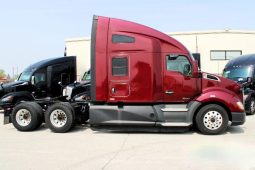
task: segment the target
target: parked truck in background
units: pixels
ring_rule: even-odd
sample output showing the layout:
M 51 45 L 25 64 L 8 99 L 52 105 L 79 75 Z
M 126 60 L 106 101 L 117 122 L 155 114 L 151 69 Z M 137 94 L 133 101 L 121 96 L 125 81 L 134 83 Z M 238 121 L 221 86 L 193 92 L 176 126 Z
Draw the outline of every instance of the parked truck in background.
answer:
M 21 73 L 16 81 L 9 83 L 0 85 L 0 107 L 9 107 L 9 105 L 14 105 L 22 101 L 30 101 L 41 98 L 50 97 L 58 97 L 62 95 L 62 87 L 57 83 L 61 82 L 62 86 L 65 86 L 72 83 L 76 80 L 76 57 L 71 56 L 69 57 L 63 57 L 47 59 L 33 64 L 28 67 Z
M 68 85 L 63 88 L 63 96 L 64 96 L 68 97 L 66 98 L 67 100 L 82 101 L 86 100 L 86 101 L 90 100 L 90 87 L 91 85 L 90 80 L 91 82 L 90 70 L 89 70 L 85 72 L 80 82 L 75 82 Z
M 223 77 L 225 77 L 239 83 L 244 85 L 244 104 L 246 113 L 251 115 L 255 114 L 255 77 L 254 73 L 255 61 L 255 54 L 252 54 L 248 55 L 243 55 L 235 58 L 229 61 L 226 65 L 223 71 Z
M 244 124 L 245 120 L 245 115 L 242 100 L 243 95 L 241 86 L 234 82 L 225 78 L 211 74 L 199 72 L 198 63 L 189 52 L 181 43 L 170 37 L 154 29 L 135 23 L 118 19 L 99 16 L 94 16 L 93 20 L 91 42 L 91 79 L 90 94 L 91 98 L 90 102 L 78 101 L 61 102 L 56 100 L 46 101 L 42 100 L 34 102 L 24 102 L 14 107 L 11 115 L 13 124 L 18 130 L 25 131 L 33 130 L 39 127 L 44 121 L 51 130 L 55 132 L 66 132 L 71 129 L 81 114 L 89 115 L 89 120 L 90 126 L 93 130 L 106 129 L 113 130 L 144 131 L 155 131 L 159 132 L 179 129 L 194 126 L 203 134 L 219 134 L 224 132 L 228 126 L 230 121 L 232 126 Z

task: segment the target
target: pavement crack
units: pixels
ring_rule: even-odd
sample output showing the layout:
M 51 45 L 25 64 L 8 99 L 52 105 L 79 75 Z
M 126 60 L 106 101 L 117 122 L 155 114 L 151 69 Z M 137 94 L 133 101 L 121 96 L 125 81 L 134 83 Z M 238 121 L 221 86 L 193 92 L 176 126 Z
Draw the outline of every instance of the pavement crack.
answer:
M 119 150 L 117 151 L 116 152 L 113 156 L 113 157 L 108 160 L 102 168 L 102 170 L 103 170 L 116 158 L 123 149 L 127 141 L 129 134 L 128 134 L 122 143 L 122 144 Z

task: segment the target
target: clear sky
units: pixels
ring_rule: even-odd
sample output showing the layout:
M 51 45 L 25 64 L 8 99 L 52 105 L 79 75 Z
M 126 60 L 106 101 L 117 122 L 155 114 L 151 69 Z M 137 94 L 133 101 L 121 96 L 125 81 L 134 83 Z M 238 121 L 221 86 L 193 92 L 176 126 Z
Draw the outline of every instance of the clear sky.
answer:
M 28 65 L 40 60 L 53 57 L 63 56 L 65 47 L 64 40 L 68 38 L 83 37 L 89 37 L 90 33 L 93 14 L 119 18 L 136 22 L 152 27 L 163 32 L 193 31 L 221 29 L 227 28 L 241 30 L 255 30 L 255 14 L 254 10 L 255 4 L 255 0 L 124 0 L 36 0 L 0 0 L 0 52 L 0 69 L 3 69 L 12 76 L 13 67 L 20 72 Z

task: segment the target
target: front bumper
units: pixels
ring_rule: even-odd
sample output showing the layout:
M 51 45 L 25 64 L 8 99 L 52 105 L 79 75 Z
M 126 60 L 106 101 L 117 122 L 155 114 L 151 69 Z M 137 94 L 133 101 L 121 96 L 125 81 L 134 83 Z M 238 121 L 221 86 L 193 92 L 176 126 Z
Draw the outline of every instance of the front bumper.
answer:
M 0 100 L 0 109 L 11 108 L 9 107 L 14 107 L 13 103 L 9 102 L 1 102 Z
M 233 126 L 241 125 L 244 124 L 246 117 L 246 113 L 244 112 L 231 112 L 232 121 L 231 119 L 232 123 L 230 124 Z

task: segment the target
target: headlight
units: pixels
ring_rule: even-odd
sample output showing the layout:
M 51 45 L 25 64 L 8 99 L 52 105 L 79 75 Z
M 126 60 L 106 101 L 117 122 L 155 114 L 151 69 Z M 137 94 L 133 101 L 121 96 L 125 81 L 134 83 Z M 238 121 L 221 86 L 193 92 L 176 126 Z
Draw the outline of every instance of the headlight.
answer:
M 87 96 L 83 95 L 81 96 L 80 96 L 74 99 L 76 101 L 84 101 L 86 97 Z
M 76 101 L 85 101 L 90 100 L 90 97 L 86 94 L 85 94 L 78 96 L 78 95 L 73 98 L 75 102 Z
M 67 89 L 65 87 L 63 90 L 63 96 L 67 96 Z
M 244 110 L 244 107 L 242 102 L 239 101 L 235 103 L 237 104 L 237 105 L 240 110 Z
M 68 87 L 68 86 L 64 88 L 63 91 L 63 96 L 67 96 L 68 101 L 70 99 L 71 99 L 72 92 L 73 88 L 72 87 Z
M 12 102 L 13 98 L 13 96 L 10 96 L 6 97 L 2 99 L 1 98 L 1 102 Z

